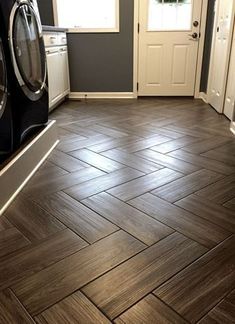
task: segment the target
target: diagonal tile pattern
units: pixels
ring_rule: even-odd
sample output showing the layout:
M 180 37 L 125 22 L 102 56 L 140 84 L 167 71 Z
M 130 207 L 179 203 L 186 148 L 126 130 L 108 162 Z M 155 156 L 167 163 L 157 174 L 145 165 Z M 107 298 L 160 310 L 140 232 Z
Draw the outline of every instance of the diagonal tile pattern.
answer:
M 37 323 L 41 324 L 114 323 L 120 324 L 179 323 L 235 323 L 234 297 L 235 285 L 235 141 L 229 130 L 229 122 L 201 101 L 188 98 L 143 98 L 138 100 L 99 100 L 66 102 L 52 113 L 52 118 L 57 120 L 60 143 L 23 191 L 0 219 L 0 322 L 5 324 Z

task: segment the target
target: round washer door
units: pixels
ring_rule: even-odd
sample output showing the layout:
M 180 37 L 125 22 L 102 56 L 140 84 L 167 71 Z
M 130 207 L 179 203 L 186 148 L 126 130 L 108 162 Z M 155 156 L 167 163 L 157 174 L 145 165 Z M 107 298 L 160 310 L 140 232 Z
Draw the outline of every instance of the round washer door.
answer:
M 21 87 L 27 97 L 32 100 L 35 101 L 39 100 L 45 90 L 46 70 L 46 57 L 41 25 L 39 18 L 31 5 L 27 1 L 23 1 L 20 5 L 16 4 L 12 14 L 13 15 L 11 32 L 11 47 L 14 67 L 16 76 Z
M 2 42 L 0 38 L 0 119 L 5 109 L 7 98 L 7 85 L 6 68 L 4 54 L 3 49 Z

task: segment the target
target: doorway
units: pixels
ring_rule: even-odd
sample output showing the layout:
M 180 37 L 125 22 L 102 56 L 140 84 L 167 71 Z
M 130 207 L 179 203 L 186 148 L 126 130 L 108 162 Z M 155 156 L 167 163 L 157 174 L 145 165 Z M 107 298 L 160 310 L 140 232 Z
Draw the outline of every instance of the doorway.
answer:
M 194 96 L 197 69 L 197 65 L 201 22 L 202 0 L 141 0 L 139 10 L 139 21 L 140 25 L 139 32 L 139 45 L 138 80 L 139 87 L 138 92 L 138 96 Z

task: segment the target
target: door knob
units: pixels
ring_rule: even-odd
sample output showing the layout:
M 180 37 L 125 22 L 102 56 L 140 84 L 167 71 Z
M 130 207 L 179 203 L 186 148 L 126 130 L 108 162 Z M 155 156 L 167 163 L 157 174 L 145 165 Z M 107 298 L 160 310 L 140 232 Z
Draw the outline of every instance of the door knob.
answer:
M 193 34 L 190 34 L 188 35 L 194 39 L 198 39 L 198 33 L 194 32 Z

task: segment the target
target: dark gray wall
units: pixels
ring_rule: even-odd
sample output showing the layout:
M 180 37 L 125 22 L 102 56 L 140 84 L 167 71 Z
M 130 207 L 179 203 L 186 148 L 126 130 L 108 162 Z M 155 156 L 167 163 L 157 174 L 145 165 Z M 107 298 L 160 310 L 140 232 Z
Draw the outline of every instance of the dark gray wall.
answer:
M 79 33 L 68 34 L 68 42 L 70 69 L 71 91 L 74 92 L 133 92 L 133 26 L 134 0 L 120 0 L 120 33 L 95 33 L 91 34 L 85 33 L 83 34 Z
M 54 24 L 53 7 L 52 1 L 50 0 L 37 0 L 38 2 L 39 10 L 41 18 L 42 24 L 45 25 L 53 26 Z
M 215 0 L 209 0 L 208 4 L 207 19 L 206 31 L 205 42 L 204 53 L 203 58 L 202 71 L 201 80 L 200 91 L 206 93 L 207 91 L 208 80 L 209 74 L 209 70 L 210 60 L 212 41 L 213 34 L 214 18 L 214 8 Z

